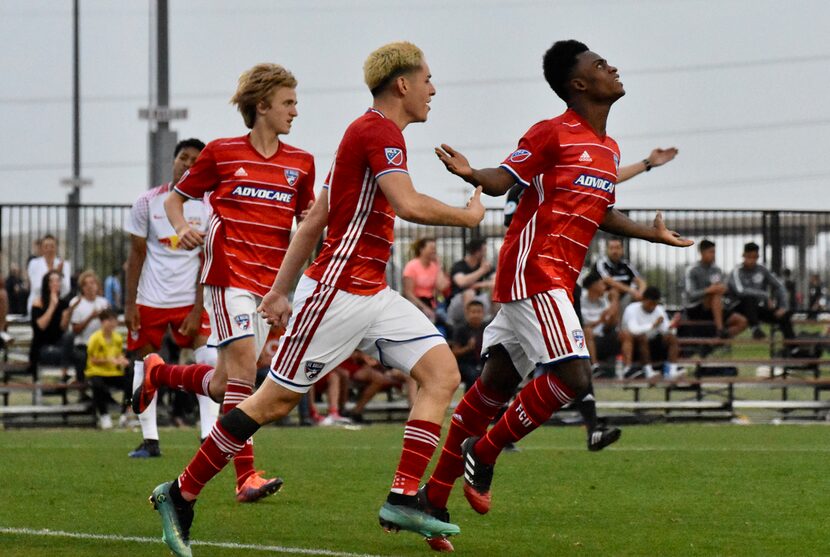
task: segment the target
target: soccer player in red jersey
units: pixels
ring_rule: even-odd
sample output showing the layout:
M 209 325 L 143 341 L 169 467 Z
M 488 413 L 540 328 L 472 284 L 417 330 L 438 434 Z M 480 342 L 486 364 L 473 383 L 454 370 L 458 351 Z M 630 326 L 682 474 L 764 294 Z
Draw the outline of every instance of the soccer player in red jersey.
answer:
M 483 349 L 488 356 L 482 375 L 455 409 L 441 457 L 426 489 L 427 500 L 437 509 L 444 509 L 455 478 L 465 474 L 465 495 L 474 510 L 485 514 L 490 508 L 490 487 L 496 458 L 507 444 L 519 440 L 548 420 L 554 411 L 586 394 L 591 384 L 590 362 L 585 340 L 570 297 L 591 240 L 599 227 L 606 232 L 682 247 L 693 244 L 665 227 L 659 211 L 651 227 L 633 222 L 614 207 L 619 155 L 617 143 L 606 134 L 606 121 L 611 105 L 625 94 L 616 68 L 579 41 L 563 41 L 555 43 L 544 56 L 544 76 L 552 88 L 568 105 L 567 111 L 558 117 L 535 124 L 522 137 L 516 150 L 497 168 L 473 169 L 462 154 L 445 145 L 435 151 L 448 170 L 491 195 L 503 195 L 515 182 L 526 186 L 501 248 L 493 298 L 502 304 L 500 311 L 484 332 Z M 486 427 L 537 363 L 546 371 L 526 385 L 489 433 Z M 442 540 L 429 540 L 433 547 Z
M 340 144 L 325 187 L 294 238 L 270 292 L 264 298 L 259 310 L 272 322 L 286 325 L 269 377 L 255 394 L 218 420 L 213 431 L 179 479 L 156 487 L 153 497 L 162 516 L 166 543 L 181 555 L 189 554 L 187 537 L 192 519 L 192 505 L 202 488 L 262 425 L 286 415 L 317 380 L 325 375 L 358 348 L 386 364 L 412 374 L 420 388 L 404 431 L 403 450 L 389 495 L 380 512 L 380 524 L 389 530 L 406 529 L 430 536 L 458 534 L 459 527 L 427 512 L 418 493 L 419 483 L 439 441 L 441 426 L 448 406 L 460 380 L 457 365 L 448 345 L 422 312 L 386 284 L 385 271 L 393 242 L 395 215 L 409 221 L 437 225 L 476 226 L 485 215 L 478 188 L 466 208 L 453 208 L 414 190 L 407 168 L 407 154 L 402 131 L 408 124 L 426 121 L 434 89 L 423 53 L 414 45 L 405 42 L 388 44 L 370 54 L 364 66 L 364 78 L 374 98 L 373 107 L 349 125 Z M 327 224 L 327 234 L 321 252 L 300 280 L 295 291 L 293 312 L 286 295 Z
M 273 64 L 260 64 L 243 73 L 232 101 L 238 108 L 250 133 L 239 137 L 215 140 L 209 143 L 165 200 L 165 209 L 181 245 L 190 250 L 205 245 L 205 259 L 201 278 L 212 334 L 208 344 L 218 346 L 218 361 L 215 370 L 208 366 L 177 366 L 164 364 L 158 356 L 150 355 L 145 361 L 145 377 L 134 398 L 141 404 L 150 399 L 160 384 L 206 395 L 222 403 L 222 412 L 226 414 L 252 394 L 255 382 L 257 357 L 268 337 L 269 325 L 255 313 L 261 298 L 269 289 L 286 253 L 293 223 L 313 201 L 315 172 L 313 156 L 280 140 L 280 136 L 289 133 L 293 119 L 297 116 L 296 78 L 283 67 Z M 279 478 L 264 479 L 254 468 L 252 442 L 247 437 L 234 460 L 237 477 L 236 495 L 239 502 L 252 502 L 277 491 L 283 483 Z M 188 199 L 201 199 L 206 195 L 212 211 L 206 234 L 191 226 L 183 214 L 183 207 Z

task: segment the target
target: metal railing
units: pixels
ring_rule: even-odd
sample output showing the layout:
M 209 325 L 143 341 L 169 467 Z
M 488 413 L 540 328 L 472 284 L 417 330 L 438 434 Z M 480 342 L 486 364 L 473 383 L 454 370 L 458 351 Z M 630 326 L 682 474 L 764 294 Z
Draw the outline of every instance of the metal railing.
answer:
M 662 211 L 667 226 L 696 241 L 707 238 L 717 244 L 717 264 L 727 273 L 740 263 L 744 243 L 754 241 L 762 247 L 761 262 L 780 275 L 784 269 L 790 269 L 798 292 L 805 298 L 810 273 L 819 273 L 825 285 L 830 281 L 830 212 L 704 210 L 672 210 Z M 129 235 L 123 230 L 129 211 L 128 205 L 83 205 L 79 207 L 78 247 L 67 246 L 67 217 L 70 207 L 64 204 L 0 204 L 0 272 L 6 276 L 12 264 L 25 271 L 34 241 L 49 232 L 60 241 L 59 252 L 72 262 L 75 270 L 91 268 L 103 278 L 114 269 L 121 269 L 129 250 Z M 400 272 L 411 256 L 411 243 L 422 237 L 435 237 L 439 258 L 446 270 L 464 255 L 464 245 L 472 238 L 485 238 L 489 257 L 495 261 L 504 236 L 502 209 L 489 209 L 482 223 L 475 229 L 417 225 L 401 221 L 396 222 L 396 236 L 388 278 L 393 287 L 400 287 Z M 668 304 L 677 305 L 681 303 L 684 269 L 698 259 L 697 248 L 678 249 L 637 240 L 625 240 L 626 257 L 648 281 L 661 289 Z M 605 248 L 608 235 L 599 232 L 592 243 L 585 264 L 591 265 Z M 654 210 L 628 209 L 626 213 L 636 221 L 649 224 L 654 217 Z

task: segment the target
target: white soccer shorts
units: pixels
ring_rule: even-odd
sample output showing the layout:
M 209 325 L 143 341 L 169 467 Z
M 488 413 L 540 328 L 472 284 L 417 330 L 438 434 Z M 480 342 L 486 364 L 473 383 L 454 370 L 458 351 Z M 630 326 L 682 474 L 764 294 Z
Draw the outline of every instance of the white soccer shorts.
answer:
M 295 290 L 292 315 L 272 362 L 269 377 L 281 386 L 298 393 L 307 392 L 313 384 L 350 356 L 354 350 L 358 349 L 376 358 L 385 366 L 396 368 L 408 373 L 428 350 L 446 342 L 434 326 L 421 311 L 389 287 L 373 295 L 360 296 L 322 284 L 304 275 Z
M 573 306 L 564 289 L 556 289 L 537 294 L 525 299 L 513 302 L 503 303 L 495 318 L 484 330 L 482 346 L 482 354 L 486 353 L 489 347 L 500 344 L 506 349 L 520 377 L 525 377 L 539 364 L 555 363 L 577 358 L 590 358 L 583 331 Z
M 260 303 L 262 298 L 243 289 L 232 287 L 220 287 L 208 285 L 204 285 L 204 305 L 209 315 L 211 331 L 207 344 L 212 347 L 221 347 L 237 339 L 253 336 L 255 340 L 256 354 L 258 356 L 266 342 L 271 328 L 266 321 L 257 313 L 256 309 Z

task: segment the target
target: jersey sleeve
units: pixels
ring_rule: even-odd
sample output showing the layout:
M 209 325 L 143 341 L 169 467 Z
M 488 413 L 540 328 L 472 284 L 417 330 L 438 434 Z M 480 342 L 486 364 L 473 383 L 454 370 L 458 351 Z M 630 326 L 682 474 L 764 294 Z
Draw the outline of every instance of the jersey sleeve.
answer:
M 137 237 L 143 238 L 147 238 L 148 234 L 149 206 L 149 197 L 147 192 L 138 198 L 131 208 L 129 215 L 124 228 L 126 232 Z
M 308 172 L 300 182 L 297 193 L 297 199 L 295 211 L 295 216 L 299 217 L 301 214 L 309 208 L 309 204 L 315 201 L 314 185 L 316 176 L 315 173 L 315 167 L 313 158 L 312 158 Z
M 377 125 L 365 130 L 362 134 L 369 166 L 376 179 L 386 174 L 397 172 L 408 173 L 406 148 L 403 136 L 399 130 L 392 125 Z
M 532 179 L 543 172 L 554 164 L 558 158 L 558 133 L 546 122 L 540 122 L 529 129 L 519 141 L 517 149 L 512 153 L 501 163 L 500 167 L 508 171 L 517 181 L 525 186 L 529 186 Z
M 188 170 L 184 174 L 177 184 L 174 185 L 174 190 L 190 199 L 201 200 L 207 192 L 211 191 L 217 187 L 219 183 L 219 176 L 216 161 L 210 144 L 202 150 L 193 166 Z

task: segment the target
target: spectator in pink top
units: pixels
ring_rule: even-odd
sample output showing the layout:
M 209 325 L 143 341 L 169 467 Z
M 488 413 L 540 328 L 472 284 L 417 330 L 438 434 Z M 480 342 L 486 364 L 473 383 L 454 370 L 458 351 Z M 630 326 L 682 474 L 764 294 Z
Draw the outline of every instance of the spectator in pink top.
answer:
M 417 307 L 434 323 L 436 319 L 437 296 L 449 286 L 449 282 L 438 261 L 437 256 L 436 244 L 434 238 L 421 238 L 413 244 L 414 258 L 407 263 L 403 271 L 403 295 Z

